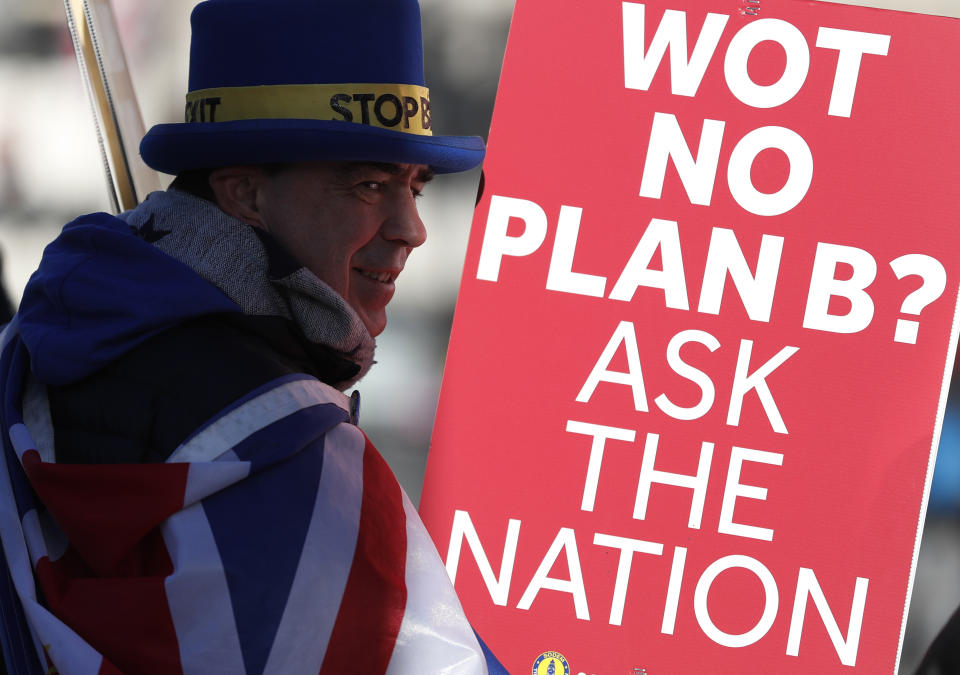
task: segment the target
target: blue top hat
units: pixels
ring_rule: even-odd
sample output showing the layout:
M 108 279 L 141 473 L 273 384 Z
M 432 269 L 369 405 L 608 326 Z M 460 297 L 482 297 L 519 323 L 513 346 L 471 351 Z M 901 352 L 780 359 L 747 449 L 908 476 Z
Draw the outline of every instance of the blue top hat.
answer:
M 424 84 L 420 14 L 417 0 L 206 0 L 193 9 L 189 84 L 184 123 L 155 125 L 144 137 L 139 148 L 145 162 L 158 171 L 173 174 L 192 169 L 312 160 L 371 161 L 429 165 L 436 172 L 459 172 L 476 166 L 484 159 L 484 143 L 479 136 L 433 136 L 429 93 Z

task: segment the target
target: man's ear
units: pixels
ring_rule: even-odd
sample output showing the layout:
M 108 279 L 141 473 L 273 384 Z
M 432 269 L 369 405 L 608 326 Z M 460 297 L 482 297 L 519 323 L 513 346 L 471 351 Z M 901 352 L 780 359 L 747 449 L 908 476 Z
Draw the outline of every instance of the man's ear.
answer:
M 258 205 L 258 193 L 262 188 L 265 175 L 262 169 L 256 166 L 235 166 L 217 169 L 210 173 L 209 182 L 219 208 L 229 215 L 255 227 L 265 228 Z

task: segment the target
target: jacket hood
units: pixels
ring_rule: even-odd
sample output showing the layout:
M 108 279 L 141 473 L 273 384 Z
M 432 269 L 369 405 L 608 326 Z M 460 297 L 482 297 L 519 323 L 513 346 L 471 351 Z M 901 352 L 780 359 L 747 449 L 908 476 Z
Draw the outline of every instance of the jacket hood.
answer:
M 156 334 L 191 317 L 218 312 L 239 312 L 240 308 L 222 292 L 187 266 L 150 245 L 155 233 L 149 226 L 136 230 L 119 218 L 102 212 L 81 217 L 65 226 L 62 232 L 45 250 L 40 264 L 26 286 L 17 317 L 20 332 L 30 356 L 32 372 L 44 383 L 57 386 L 71 383 L 91 374 Z

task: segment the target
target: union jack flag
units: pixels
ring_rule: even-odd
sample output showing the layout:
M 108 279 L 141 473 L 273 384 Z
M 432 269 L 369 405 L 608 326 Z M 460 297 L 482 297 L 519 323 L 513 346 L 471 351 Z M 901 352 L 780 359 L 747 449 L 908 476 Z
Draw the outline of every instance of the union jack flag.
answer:
M 349 422 L 348 401 L 341 393 L 308 376 L 287 376 L 251 393 L 191 435 L 164 464 L 66 465 L 54 462 L 51 427 L 43 389 L 29 376 L 29 357 L 18 336 L 15 321 L 4 330 L 0 360 L 4 462 L 0 462 L 0 534 L 7 567 L 0 582 L 4 654 L 12 673 L 112 674 L 117 673 L 488 673 L 504 672 L 473 633 L 430 538 L 389 468 L 362 432 Z

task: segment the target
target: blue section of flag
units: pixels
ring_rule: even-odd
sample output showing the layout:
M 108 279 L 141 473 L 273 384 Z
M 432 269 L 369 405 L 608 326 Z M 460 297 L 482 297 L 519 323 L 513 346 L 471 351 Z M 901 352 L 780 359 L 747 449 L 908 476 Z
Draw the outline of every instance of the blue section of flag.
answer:
M 223 564 L 235 617 L 239 639 L 247 672 L 254 673 L 262 672 L 270 653 L 290 592 L 314 509 L 323 463 L 323 434 L 311 433 L 308 439 L 298 444 L 299 452 L 292 457 L 246 479 L 241 486 L 228 488 L 207 498 L 203 503 Z M 279 438 L 302 436 L 302 426 L 322 412 L 312 408 L 291 416 L 266 428 L 277 448 L 290 448 Z M 241 445 L 250 444 L 252 437 Z M 256 444 L 263 450 L 263 442 Z
M 478 633 L 474 631 L 475 634 L 482 651 L 488 670 L 488 675 L 510 675 L 506 669 L 499 661 L 482 639 Z
M 14 586 L 8 567 L 4 564 L 0 573 L 0 645 L 2 645 L 3 658 L 7 675 L 45 675 L 45 670 L 40 663 L 33 645 L 25 615 Z M 0 555 L 5 555 L 1 544 Z

